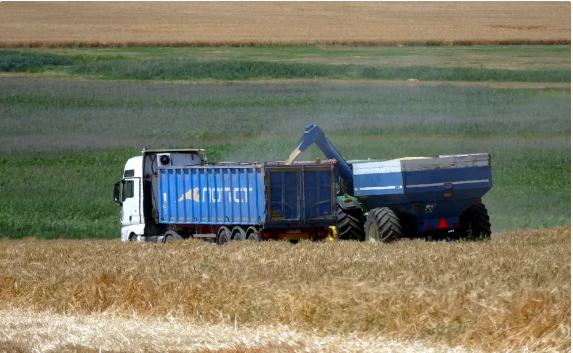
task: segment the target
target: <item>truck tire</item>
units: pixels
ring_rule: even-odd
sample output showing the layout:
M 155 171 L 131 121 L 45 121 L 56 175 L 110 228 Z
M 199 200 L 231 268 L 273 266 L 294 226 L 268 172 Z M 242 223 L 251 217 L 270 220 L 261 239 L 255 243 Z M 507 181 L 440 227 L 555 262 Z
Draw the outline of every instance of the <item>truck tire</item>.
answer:
M 220 228 L 218 232 L 218 244 L 220 245 L 224 245 L 228 244 L 231 238 L 231 231 L 225 226 L 224 226 Z
M 259 233 L 257 229 L 256 228 L 251 226 L 251 227 L 248 228 L 246 232 L 247 238 L 247 240 L 256 242 L 260 241 L 259 237 Z
M 484 204 L 473 204 L 460 215 L 460 226 L 461 234 L 460 239 L 490 239 L 491 235 L 491 224 L 487 210 Z
M 246 234 L 245 230 L 241 227 L 239 226 L 235 226 L 232 231 L 232 240 L 237 241 L 241 241 L 246 240 Z
M 381 242 L 389 243 L 402 238 L 402 229 L 399 218 L 397 216 L 391 209 L 384 207 L 380 208 L 376 208 L 371 210 L 368 215 L 366 225 L 366 241 Z
M 172 230 L 166 232 L 163 238 L 163 242 L 166 243 L 177 240 L 181 240 L 183 239 L 179 234 L 174 231 L 170 231 Z
M 339 240 L 353 240 L 364 241 L 365 238 L 363 217 L 361 209 L 355 210 L 345 210 L 338 207 L 337 233 L 338 231 L 337 238 Z

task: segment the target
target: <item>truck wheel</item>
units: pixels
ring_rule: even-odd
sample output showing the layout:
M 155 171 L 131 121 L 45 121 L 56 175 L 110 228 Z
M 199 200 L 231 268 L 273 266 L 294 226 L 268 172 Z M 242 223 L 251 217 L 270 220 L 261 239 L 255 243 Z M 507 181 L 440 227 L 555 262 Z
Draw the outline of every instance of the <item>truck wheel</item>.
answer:
M 491 225 L 488 213 L 484 204 L 473 204 L 460 215 L 460 221 L 461 239 L 489 239 L 491 236 Z
M 252 241 L 256 241 L 256 242 L 260 241 L 259 237 L 259 233 L 257 229 L 256 228 L 251 226 L 251 227 L 248 228 L 246 232 L 247 236 L 247 240 Z
M 239 226 L 237 226 L 233 228 L 232 233 L 232 240 L 237 241 L 242 241 L 246 239 L 246 234 L 245 230 L 241 227 Z
M 183 239 L 179 234 L 174 231 L 167 231 L 164 236 L 163 238 L 163 242 L 166 243 L 176 240 L 180 240 Z
M 220 245 L 224 245 L 228 244 L 231 238 L 231 231 L 226 227 L 224 226 L 220 228 L 218 232 L 218 244 Z
M 364 241 L 365 237 L 362 210 L 345 210 L 341 208 L 338 208 L 338 215 L 337 226 L 338 230 L 337 239 L 342 240 L 355 240 Z
M 366 240 L 374 242 L 383 242 L 388 243 L 400 239 L 402 236 L 402 228 L 399 220 L 396 214 L 389 208 L 384 207 L 382 208 L 376 208 L 370 211 L 367 218 L 366 227 Z

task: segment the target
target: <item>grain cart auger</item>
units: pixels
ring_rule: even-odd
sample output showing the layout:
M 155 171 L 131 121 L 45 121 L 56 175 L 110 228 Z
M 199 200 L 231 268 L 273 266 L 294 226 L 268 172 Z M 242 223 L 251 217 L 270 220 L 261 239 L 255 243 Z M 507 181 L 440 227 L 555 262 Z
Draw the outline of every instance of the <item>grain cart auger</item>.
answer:
M 340 178 L 337 200 L 338 214 L 338 239 L 347 239 L 389 242 L 404 237 L 423 237 L 431 239 L 466 239 L 489 238 L 491 234 L 491 227 L 487 210 L 481 199 L 492 188 L 492 177 L 489 153 L 454 155 L 441 155 L 437 158 L 421 157 L 414 157 L 389 160 L 356 160 L 347 162 L 325 136 L 323 131 L 316 125 L 307 125 L 305 132 L 285 164 L 291 164 L 298 155 L 315 142 L 328 159 L 336 159 Z

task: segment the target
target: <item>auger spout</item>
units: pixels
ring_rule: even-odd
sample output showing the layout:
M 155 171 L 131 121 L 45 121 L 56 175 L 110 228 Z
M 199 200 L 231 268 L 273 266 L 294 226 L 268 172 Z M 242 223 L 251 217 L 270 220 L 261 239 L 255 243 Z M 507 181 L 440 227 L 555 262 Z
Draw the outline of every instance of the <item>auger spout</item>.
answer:
M 351 168 L 342 156 L 325 136 L 323 131 L 317 125 L 309 124 L 306 128 L 304 134 L 298 142 L 296 147 L 284 164 L 291 165 L 300 153 L 304 151 L 314 143 L 318 146 L 327 158 L 337 160 L 338 164 L 337 163 L 339 174 L 348 184 L 351 191 L 353 187 L 353 174 Z

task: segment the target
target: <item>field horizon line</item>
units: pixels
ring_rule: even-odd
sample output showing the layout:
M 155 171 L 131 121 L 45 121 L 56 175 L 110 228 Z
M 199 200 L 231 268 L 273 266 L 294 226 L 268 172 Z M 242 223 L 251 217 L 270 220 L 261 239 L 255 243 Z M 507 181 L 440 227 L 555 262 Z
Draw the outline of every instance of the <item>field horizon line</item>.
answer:
M 6 49 L 15 48 L 117 48 L 140 47 L 250 47 L 283 46 L 335 46 L 358 47 L 372 47 L 379 46 L 383 47 L 398 46 L 466 46 L 489 45 L 571 45 L 571 39 L 519 39 L 499 40 L 477 39 L 475 40 L 405 40 L 399 41 L 377 40 L 322 40 L 300 41 L 148 41 L 128 41 L 122 42 L 108 41 L 18 41 L 10 42 L 8 41 L 0 42 L 0 48 Z

